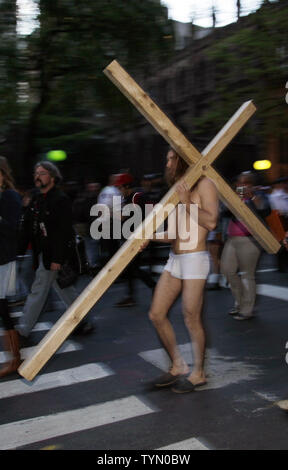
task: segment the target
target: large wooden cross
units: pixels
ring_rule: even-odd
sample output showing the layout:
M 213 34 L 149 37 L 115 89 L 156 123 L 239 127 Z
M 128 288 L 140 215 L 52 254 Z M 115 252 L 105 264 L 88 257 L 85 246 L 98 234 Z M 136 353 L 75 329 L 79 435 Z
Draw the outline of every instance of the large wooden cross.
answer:
M 161 110 L 117 62 L 115 60 L 103 71 L 111 80 L 126 96 L 175 150 L 190 166 L 183 177 L 190 188 L 196 183 L 201 176 L 205 175 L 213 181 L 217 187 L 222 200 L 232 213 L 246 225 L 251 233 L 267 252 L 275 253 L 280 249 L 280 244 L 262 222 L 252 212 L 216 171 L 211 165 L 253 114 L 256 109 L 251 101 L 244 103 L 205 149 L 201 155 Z M 156 207 L 136 229 L 133 233 L 106 265 L 90 283 L 56 323 L 42 340 L 33 350 L 31 356 L 24 361 L 18 370 L 21 375 L 28 380 L 32 380 L 113 282 L 135 256 L 143 243 L 143 239 L 152 237 L 152 235 L 180 201 L 174 185 Z

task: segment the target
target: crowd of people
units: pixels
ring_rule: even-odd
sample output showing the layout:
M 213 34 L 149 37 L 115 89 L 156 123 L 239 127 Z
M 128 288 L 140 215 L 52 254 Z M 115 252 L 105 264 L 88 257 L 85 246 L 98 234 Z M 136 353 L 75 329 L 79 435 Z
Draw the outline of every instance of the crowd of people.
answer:
M 234 301 L 228 313 L 236 320 L 247 320 L 253 318 L 256 296 L 255 272 L 261 253 L 261 248 L 246 228 L 218 199 L 217 190 L 211 180 L 202 177 L 191 190 L 180 180 L 188 166 L 171 148 L 167 154 L 166 174 L 145 174 L 139 183 L 128 170 L 111 175 L 103 188 L 98 181 L 88 181 L 80 192 L 76 185 L 64 183 L 58 167 L 47 161 L 36 163 L 34 170 L 34 188 L 20 195 L 15 186 L 11 170 L 6 158 L 0 156 L 0 238 L 1 242 L 0 263 L 0 315 L 4 330 L 4 348 L 11 353 L 11 358 L 0 372 L 0 378 L 15 372 L 21 363 L 21 347 L 28 345 L 32 330 L 44 308 L 52 288 L 67 307 L 80 295 L 75 287 L 78 271 L 77 262 L 71 263 L 77 249 L 76 237 L 83 239 L 87 261 L 87 275 L 94 276 L 117 251 L 124 241 L 123 237 L 94 238 L 91 228 L 95 215 L 92 208 L 97 204 L 103 204 L 111 209 L 109 222 L 113 234 L 113 198 L 118 197 L 122 208 L 130 204 L 139 205 L 143 219 L 147 213 L 144 208 L 158 204 L 171 184 L 176 184 L 180 203 L 186 209 L 177 214 L 178 220 L 183 219 L 188 225 L 192 215 L 189 208 L 191 204 L 198 204 L 198 236 L 196 245 L 181 247 L 181 238 L 178 232 L 173 240 L 169 238 L 167 223 L 161 237 L 154 235 L 152 241 L 171 245 L 169 258 L 158 281 L 148 272 L 142 268 L 142 250 L 138 253 L 122 274 L 128 288 L 125 297 L 116 303 L 116 307 L 130 307 L 136 304 L 135 280 L 140 279 L 151 289 L 152 301 L 149 316 L 171 360 L 171 369 L 154 382 L 156 387 L 173 386 L 174 392 L 185 393 L 206 383 L 204 367 L 205 335 L 201 317 L 204 289 L 219 289 L 224 281 L 229 287 Z M 252 172 L 242 172 L 235 181 L 234 186 L 239 196 L 258 217 L 268 226 L 271 213 L 276 214 L 281 228 L 281 249 L 277 255 L 279 272 L 286 272 L 288 268 L 288 177 L 283 177 L 264 187 L 257 184 L 256 175 Z M 168 317 L 168 312 L 180 293 L 182 293 L 184 318 L 192 343 L 194 355 L 194 368 L 190 372 L 178 349 L 173 328 Z M 24 302 L 22 314 L 16 326 L 9 309 L 18 303 Z M 83 319 L 76 331 L 84 334 L 93 331 L 93 324 Z M 143 250 L 150 250 L 153 243 L 143 245 Z M 120 212 L 121 225 L 128 219 Z M 17 297 L 16 287 L 22 291 Z

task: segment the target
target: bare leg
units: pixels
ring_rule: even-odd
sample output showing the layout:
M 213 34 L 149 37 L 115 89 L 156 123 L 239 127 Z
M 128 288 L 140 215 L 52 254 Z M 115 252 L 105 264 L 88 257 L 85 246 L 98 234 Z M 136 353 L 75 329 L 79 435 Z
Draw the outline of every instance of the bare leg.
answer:
M 164 270 L 158 282 L 153 298 L 149 316 L 172 362 L 170 373 L 173 375 L 183 374 L 188 372 L 189 368 L 181 356 L 178 348 L 174 331 L 170 321 L 167 316 L 170 308 L 180 293 L 182 285 L 182 281 L 172 276 L 169 272 Z
M 209 253 L 211 257 L 212 261 L 212 272 L 216 274 L 219 274 L 220 272 L 220 252 L 221 246 L 219 243 L 212 241 L 207 243 Z
M 193 353 L 194 359 L 194 363 L 192 371 L 188 378 L 193 384 L 204 382 L 206 379 L 204 369 L 205 347 L 205 334 L 202 322 L 202 317 L 203 293 L 205 285 L 205 280 L 199 279 L 192 279 L 190 280 L 183 280 L 183 306 L 185 323 L 189 332 L 192 342 Z

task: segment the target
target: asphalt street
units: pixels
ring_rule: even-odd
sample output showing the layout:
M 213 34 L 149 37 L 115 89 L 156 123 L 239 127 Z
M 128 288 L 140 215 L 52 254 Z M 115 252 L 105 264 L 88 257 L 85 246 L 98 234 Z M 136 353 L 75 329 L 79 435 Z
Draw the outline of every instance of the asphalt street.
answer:
M 16 449 L 35 450 L 43 449 L 116 451 L 173 450 L 288 450 L 287 432 L 288 414 L 277 406 L 277 402 L 288 397 L 288 309 L 288 274 L 275 271 L 275 258 L 264 254 L 257 273 L 258 292 L 255 318 L 248 321 L 236 321 L 227 313 L 233 302 L 229 288 L 212 291 L 206 290 L 203 316 L 207 335 L 207 349 L 206 364 L 209 383 L 197 391 L 180 395 L 169 389 L 155 390 L 150 381 L 167 369 L 168 359 L 147 316 L 151 299 L 151 292 L 141 281 L 137 281 L 137 306 L 117 309 L 114 304 L 124 296 L 126 283 L 114 283 L 93 308 L 89 316 L 95 323 L 95 330 L 89 336 L 70 336 L 31 383 L 15 374 L 0 381 L 0 450 Z M 188 336 L 183 322 L 180 298 L 171 309 L 171 319 L 176 329 L 178 344 L 190 365 L 193 359 Z M 43 313 L 31 337 L 36 345 L 64 310 L 64 306 L 52 299 L 48 310 Z M 79 289 L 89 280 L 83 277 L 79 282 Z M 15 308 L 14 317 L 21 315 L 21 308 Z M 1 350 L 0 359 L 4 363 L 5 355 Z M 22 350 L 23 357 L 28 351 Z

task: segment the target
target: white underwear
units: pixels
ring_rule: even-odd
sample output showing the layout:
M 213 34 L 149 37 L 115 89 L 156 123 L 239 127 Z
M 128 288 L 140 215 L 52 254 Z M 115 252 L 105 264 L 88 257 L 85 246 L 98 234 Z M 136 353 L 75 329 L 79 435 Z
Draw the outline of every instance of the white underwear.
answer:
M 207 251 L 201 251 L 192 253 L 176 254 L 170 251 L 169 257 L 167 263 L 163 269 L 167 271 L 174 277 L 180 279 L 207 279 L 210 269 L 210 262 L 209 255 Z

